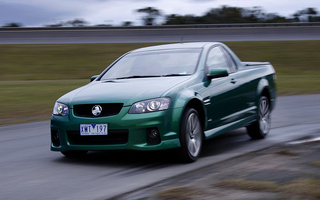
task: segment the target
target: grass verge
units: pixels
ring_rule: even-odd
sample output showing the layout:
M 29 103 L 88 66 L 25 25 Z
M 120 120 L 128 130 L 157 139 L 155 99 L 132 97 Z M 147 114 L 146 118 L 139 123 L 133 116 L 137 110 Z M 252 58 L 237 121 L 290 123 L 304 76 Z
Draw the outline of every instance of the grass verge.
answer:
M 23 45 L 0 45 L 0 68 L 1 72 L 0 77 L 0 126 L 49 119 L 54 101 L 63 94 L 88 82 L 91 76 L 99 73 L 114 60 L 124 53 L 137 48 L 158 44 L 160 43 L 131 43 L 129 44 L 45 44 Z M 320 49 L 320 41 L 270 41 L 266 42 L 225 42 L 243 61 L 268 61 L 272 63 L 276 70 L 277 74 L 277 86 L 279 95 L 314 94 L 320 93 L 320 52 L 316 49 Z
M 227 180 L 221 181 L 212 185 L 214 187 L 223 187 L 239 189 L 244 190 L 258 191 L 267 192 L 275 192 L 279 191 L 279 185 L 273 182 L 267 181 L 253 181 L 240 179 L 236 179 L 234 180 Z
M 228 180 L 224 180 L 211 185 L 214 190 L 219 190 L 219 188 L 229 190 L 235 192 L 234 190 L 237 190 L 261 193 L 278 193 L 281 197 L 281 194 L 286 194 L 287 199 L 301 199 L 299 198 L 306 199 L 315 200 L 320 198 L 320 192 L 318 189 L 320 185 L 320 180 L 316 179 L 300 179 L 294 180 L 282 185 L 280 185 L 270 181 L 255 181 L 243 179 L 230 179 Z M 205 189 L 196 188 L 192 186 L 177 186 L 155 192 L 156 197 L 161 200 L 178 199 L 199 199 L 212 196 L 213 195 L 209 193 L 209 189 L 203 190 Z
M 224 187 L 237 189 L 244 190 L 268 192 L 278 192 L 285 193 L 303 198 L 306 199 L 319 199 L 320 197 L 320 192 L 318 189 L 320 185 L 320 180 L 314 179 L 297 179 L 283 185 L 279 185 L 275 183 L 267 181 L 254 181 L 239 179 L 235 180 L 227 180 L 219 182 L 213 185 L 215 187 Z
M 81 80 L 57 80 L 21 81 L 0 81 L 0 105 L 2 105 L 0 108 L 0 125 L 8 125 L 21 123 L 32 122 L 42 120 L 46 120 L 50 119 L 52 111 L 53 106 L 56 100 L 65 93 L 89 82 L 88 78 L 85 80 L 79 79 Z
M 313 165 L 320 168 L 320 161 L 315 161 L 311 163 Z
M 204 191 L 193 187 L 183 186 L 176 186 L 178 187 L 173 187 L 168 189 L 162 190 L 157 192 L 156 195 L 159 199 L 164 200 L 186 200 L 201 199 L 201 196 L 207 192 Z M 198 197 L 200 198 L 197 198 Z

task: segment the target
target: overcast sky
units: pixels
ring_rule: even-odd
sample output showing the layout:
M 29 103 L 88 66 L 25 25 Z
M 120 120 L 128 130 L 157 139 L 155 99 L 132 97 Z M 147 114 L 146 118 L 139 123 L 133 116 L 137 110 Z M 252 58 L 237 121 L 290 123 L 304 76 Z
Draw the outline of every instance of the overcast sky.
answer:
M 184 15 L 189 14 L 200 16 L 207 12 L 212 8 L 217 8 L 223 5 L 247 8 L 251 8 L 255 6 L 259 6 L 263 8 L 266 13 L 275 13 L 287 17 L 299 10 L 310 7 L 316 8 L 320 12 L 320 0 L 0 0 L 0 26 L 13 22 L 20 23 L 24 26 L 42 26 L 76 19 L 82 19 L 86 21 L 91 25 L 103 24 L 120 25 L 125 21 L 131 21 L 136 25 L 141 25 L 141 19 L 142 15 L 134 11 L 138 9 L 148 7 L 153 7 L 161 10 L 163 15 L 176 14 Z

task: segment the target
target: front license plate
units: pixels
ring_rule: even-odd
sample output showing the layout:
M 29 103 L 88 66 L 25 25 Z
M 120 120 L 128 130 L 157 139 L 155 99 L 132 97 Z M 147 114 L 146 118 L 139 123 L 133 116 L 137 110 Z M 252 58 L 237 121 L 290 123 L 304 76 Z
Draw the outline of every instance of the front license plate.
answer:
M 108 135 L 108 124 L 80 124 L 80 134 L 81 136 L 85 136 L 102 135 Z

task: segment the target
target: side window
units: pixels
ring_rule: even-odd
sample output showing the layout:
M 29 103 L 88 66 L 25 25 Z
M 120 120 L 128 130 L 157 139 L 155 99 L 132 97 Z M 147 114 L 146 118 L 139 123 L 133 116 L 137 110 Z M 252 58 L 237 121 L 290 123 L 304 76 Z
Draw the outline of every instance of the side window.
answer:
M 206 65 L 210 71 L 210 69 L 212 69 L 219 68 L 219 69 L 223 68 L 228 69 L 229 73 L 230 71 L 228 61 L 221 47 L 217 46 L 217 47 L 212 48 L 209 53 L 207 57 Z
M 229 66 L 230 73 L 236 72 L 237 71 L 237 67 L 234 61 L 231 56 L 227 51 L 227 50 L 223 48 L 224 52 L 225 52 L 225 56 L 226 56 L 228 60 L 230 65 Z

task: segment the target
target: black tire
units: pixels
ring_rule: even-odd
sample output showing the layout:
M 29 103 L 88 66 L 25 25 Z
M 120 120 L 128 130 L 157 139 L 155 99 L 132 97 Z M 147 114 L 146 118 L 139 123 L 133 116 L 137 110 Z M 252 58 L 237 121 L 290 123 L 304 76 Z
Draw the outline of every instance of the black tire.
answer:
M 200 154 L 202 146 L 203 138 L 203 130 L 201 122 L 198 113 L 195 109 L 191 108 L 187 108 L 184 113 L 180 127 L 180 134 L 179 138 L 180 140 L 181 146 L 178 150 L 179 155 L 180 159 L 184 162 L 192 162 L 196 161 Z
M 75 151 L 77 150 L 72 151 L 72 150 L 70 151 L 61 151 L 61 153 L 65 156 L 69 158 L 75 158 L 84 157 L 87 153 L 88 151 L 83 150 Z
M 249 136 L 253 139 L 263 139 L 269 133 L 271 125 L 270 113 L 271 111 L 269 98 L 265 96 L 262 96 L 259 101 L 258 110 L 258 117 L 257 121 L 248 126 L 247 127 L 247 132 Z

